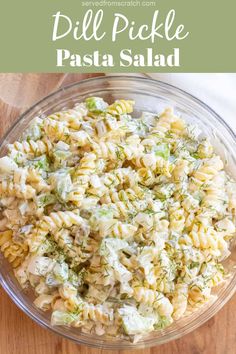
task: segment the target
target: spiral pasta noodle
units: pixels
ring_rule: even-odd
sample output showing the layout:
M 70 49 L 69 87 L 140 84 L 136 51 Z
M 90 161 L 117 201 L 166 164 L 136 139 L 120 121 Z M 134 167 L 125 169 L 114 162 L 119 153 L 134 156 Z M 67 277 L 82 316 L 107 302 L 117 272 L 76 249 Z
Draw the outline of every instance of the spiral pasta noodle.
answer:
M 47 118 L 44 120 L 43 127 L 45 132 L 47 136 L 51 141 L 60 140 L 66 140 L 69 133 L 68 125 L 67 122 L 63 121 L 57 121 L 53 119 L 49 118 Z
M 49 153 L 52 147 L 52 146 L 51 142 L 47 139 L 43 140 L 35 140 L 37 141 L 32 140 L 19 142 L 16 142 L 12 144 L 8 145 L 9 152 L 10 151 L 15 151 L 20 152 L 24 154 L 34 155 L 35 156 L 39 156 L 45 153 Z
M 151 305 L 159 311 L 160 315 L 164 316 L 168 316 L 167 317 L 171 315 L 173 311 L 173 308 L 168 298 L 167 298 L 155 291 L 150 289 L 146 289 L 142 287 L 136 287 L 134 290 L 134 297 L 138 302 L 142 302 L 146 304 Z
M 18 267 L 23 261 L 27 255 L 28 249 L 27 245 L 14 242 L 12 239 L 12 233 L 11 229 L 6 231 L 0 233 L 0 247 L 1 251 L 4 255 L 5 258 L 7 258 L 14 268 Z
M 25 185 L 23 189 L 20 185 L 19 185 L 13 182 L 5 180 L 4 179 L 1 183 L 0 181 L 0 195 L 3 196 L 7 196 L 25 199 L 32 199 L 35 195 L 36 193 L 34 188 L 29 185 Z
M 82 218 L 79 215 L 79 211 L 76 209 L 72 211 L 66 211 L 64 212 L 60 211 L 51 213 L 49 216 L 44 216 L 41 223 L 40 224 L 40 228 L 43 230 L 47 231 L 47 230 L 51 232 L 51 231 L 62 228 L 63 227 L 69 228 L 73 225 L 80 225 L 84 222 Z
M 116 100 L 112 105 L 108 106 L 107 111 L 109 114 L 113 115 L 117 115 L 128 114 L 133 112 L 133 109 L 134 101 L 130 100 Z
M 85 304 L 82 308 L 82 315 L 83 319 L 87 320 L 88 319 L 95 321 L 95 322 L 98 321 L 102 323 L 107 323 L 111 322 L 112 314 L 110 310 L 110 313 L 105 312 L 101 307 L 87 304 Z
M 172 300 L 173 310 L 173 317 L 176 321 L 177 320 L 182 317 L 187 309 L 188 301 L 188 288 L 187 284 L 183 283 L 178 283 L 175 288 L 175 292 Z
M 161 114 L 155 126 L 151 131 L 151 133 L 159 132 L 161 133 L 165 133 L 171 130 L 171 125 L 174 121 L 175 123 L 176 118 L 173 114 L 173 109 L 169 108 L 168 108 Z
M 190 186 L 190 189 L 197 189 L 195 188 L 201 186 L 204 184 L 211 181 L 223 167 L 223 164 L 221 160 L 218 155 L 218 157 L 214 157 L 204 162 L 201 167 L 194 172 L 192 178 L 192 182 Z

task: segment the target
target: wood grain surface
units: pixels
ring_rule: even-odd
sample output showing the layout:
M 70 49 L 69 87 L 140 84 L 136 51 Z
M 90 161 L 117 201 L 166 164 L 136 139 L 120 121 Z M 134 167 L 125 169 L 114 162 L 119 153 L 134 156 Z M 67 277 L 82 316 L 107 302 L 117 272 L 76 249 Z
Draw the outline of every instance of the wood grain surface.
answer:
M 42 328 L 25 315 L 22 311 L 18 309 L 1 287 L 0 290 L 0 354 L 91 354 L 112 353 L 117 354 L 119 351 L 111 351 L 99 350 L 77 345 L 54 334 Z M 5 132 L 18 116 L 21 113 L 34 102 L 60 87 L 94 75 L 84 74 L 0 74 L 0 137 Z M 182 338 L 164 345 L 150 349 L 138 350 L 137 354 L 236 354 L 236 297 L 235 295 L 221 311 L 204 325 L 198 329 Z M 134 354 L 134 351 L 122 351 L 123 354 Z

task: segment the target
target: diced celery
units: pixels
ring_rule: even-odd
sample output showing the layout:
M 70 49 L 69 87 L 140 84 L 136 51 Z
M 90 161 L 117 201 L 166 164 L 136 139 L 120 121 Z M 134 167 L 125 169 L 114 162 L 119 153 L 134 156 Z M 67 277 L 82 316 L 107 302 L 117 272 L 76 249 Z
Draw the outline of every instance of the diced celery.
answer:
M 53 272 L 56 278 L 59 282 L 63 282 L 67 280 L 69 275 L 69 269 L 67 263 L 63 262 L 61 263 L 57 262 L 53 269 Z
M 64 150 L 56 150 L 53 152 L 53 156 L 55 160 L 55 166 L 59 167 L 62 166 L 64 161 L 65 161 L 72 155 L 70 151 Z
M 45 171 L 49 171 L 50 167 L 49 168 L 49 163 L 48 159 L 46 155 L 43 155 L 35 159 L 29 161 L 29 164 L 35 168 L 38 169 Z
M 174 192 L 175 188 L 175 185 L 171 183 L 167 184 L 165 184 L 158 186 L 157 185 L 154 189 L 154 193 L 155 191 L 156 196 L 162 200 L 163 199 L 167 199 L 171 197 Z
M 38 207 L 42 207 L 52 204 L 56 203 L 57 199 L 55 195 L 48 193 L 43 193 L 45 194 L 41 194 L 36 197 L 36 202 Z
M 174 320 L 170 317 L 163 316 L 159 316 L 159 318 L 158 322 L 154 325 L 155 329 L 163 329 L 170 325 L 173 321 Z
M 51 324 L 54 325 L 71 325 L 74 321 L 78 319 L 78 315 L 77 317 L 75 314 L 67 312 L 56 310 L 57 311 L 53 311 L 51 319 Z
M 23 135 L 23 139 L 28 140 L 33 140 L 35 141 L 41 138 L 42 132 L 41 127 L 42 123 L 42 119 L 38 117 L 35 117 L 31 122 L 26 130 Z
M 170 155 L 170 152 L 169 145 L 165 143 L 161 144 L 156 145 L 154 149 L 156 157 L 157 156 L 159 156 L 165 159 L 165 160 L 169 160 L 168 159 Z
M 57 198 L 62 202 L 66 202 L 68 197 L 68 193 L 71 191 L 72 187 L 72 183 L 70 174 L 67 168 L 62 170 L 60 170 L 56 173 L 54 173 L 50 176 L 50 180 L 53 187 L 54 187 Z
M 122 319 L 122 322 L 124 330 L 126 334 L 131 335 L 142 334 L 150 332 L 154 329 L 155 319 L 151 317 L 145 317 L 140 315 L 136 308 L 134 308 L 130 306 L 126 306 L 118 310 L 119 313 Z
M 3 156 L 5 157 L 0 158 L 0 173 L 1 175 L 6 174 L 8 174 L 12 172 L 18 168 L 17 164 L 11 158 L 7 156 Z
M 86 99 L 86 103 L 87 109 L 91 112 L 99 113 L 105 111 L 105 110 L 108 106 L 108 105 L 102 98 L 96 97 L 90 97 Z

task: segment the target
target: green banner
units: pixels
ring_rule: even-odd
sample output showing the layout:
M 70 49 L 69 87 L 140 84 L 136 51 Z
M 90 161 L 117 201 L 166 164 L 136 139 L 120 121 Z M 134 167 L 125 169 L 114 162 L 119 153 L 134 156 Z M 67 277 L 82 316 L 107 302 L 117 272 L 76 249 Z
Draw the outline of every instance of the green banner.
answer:
M 94 1 L 72 0 L 44 0 L 40 1 L 30 0 L 15 1 L 9 0 L 2 3 L 0 14 L 1 49 L 0 62 L 0 72 L 7 72 L 236 72 L 236 47 L 235 43 L 236 27 L 235 17 L 236 13 L 236 0 L 217 1 L 213 0 L 188 0 L 124 1 L 100 0 Z

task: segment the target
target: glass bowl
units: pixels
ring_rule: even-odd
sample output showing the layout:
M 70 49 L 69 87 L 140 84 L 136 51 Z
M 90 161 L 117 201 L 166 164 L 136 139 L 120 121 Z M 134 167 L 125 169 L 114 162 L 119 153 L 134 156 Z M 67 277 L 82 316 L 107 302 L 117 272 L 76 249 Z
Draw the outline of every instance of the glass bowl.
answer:
M 100 96 L 110 103 L 116 99 L 134 99 L 136 103 L 136 111 L 134 115 L 140 111 L 160 112 L 164 108 L 168 106 L 174 107 L 176 113 L 181 115 L 187 121 L 199 125 L 204 135 L 210 138 L 217 152 L 222 158 L 226 164 L 226 169 L 236 180 L 236 162 L 235 158 L 236 144 L 236 136 L 223 119 L 216 114 L 210 107 L 189 94 L 173 86 L 157 81 L 143 78 L 122 76 L 108 76 L 92 79 L 88 79 L 59 90 L 43 99 L 28 110 L 21 116 L 3 138 L 0 145 L 0 153 L 2 157 L 6 152 L 6 145 L 16 140 L 21 134 L 33 117 L 37 115 L 43 116 L 56 111 L 71 107 L 77 102 L 82 101 L 88 96 Z M 182 318 L 174 323 L 168 328 L 151 333 L 139 342 L 135 344 L 125 340 L 113 339 L 80 333 L 79 329 L 59 326 L 53 328 L 50 323 L 50 311 L 44 312 L 35 307 L 33 303 L 34 295 L 32 290 L 23 291 L 15 278 L 11 267 L 1 254 L 0 257 L 0 280 L 3 287 L 15 303 L 28 315 L 39 324 L 66 338 L 70 339 L 78 343 L 100 348 L 113 349 L 134 349 L 155 346 L 180 337 L 197 328 L 213 316 L 229 299 L 234 293 L 236 286 L 236 251 L 235 242 L 231 243 L 231 255 L 223 262 L 225 267 L 229 271 L 229 276 L 224 283 L 214 289 L 213 294 L 217 296 L 212 301 L 190 315 Z

